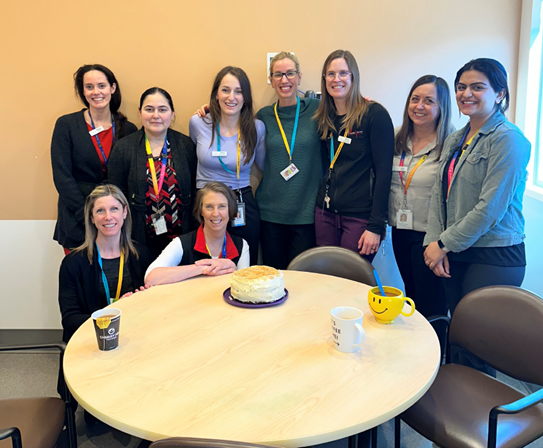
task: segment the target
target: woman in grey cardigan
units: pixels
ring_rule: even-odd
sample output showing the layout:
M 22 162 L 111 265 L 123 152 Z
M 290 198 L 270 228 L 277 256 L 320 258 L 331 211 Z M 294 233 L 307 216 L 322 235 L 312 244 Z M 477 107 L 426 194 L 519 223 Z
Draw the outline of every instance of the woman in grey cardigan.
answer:
M 106 67 L 99 64 L 81 66 L 74 74 L 75 92 L 87 108 L 80 111 L 60 117 L 55 124 L 51 145 L 51 159 L 54 183 L 59 194 L 57 218 L 54 237 L 64 248 L 67 254 L 70 249 L 80 246 L 84 240 L 84 206 L 86 197 L 106 178 L 106 170 L 110 151 L 114 143 L 123 137 L 136 131 L 136 126 L 128 121 L 119 110 L 121 103 L 121 91 L 114 74 Z

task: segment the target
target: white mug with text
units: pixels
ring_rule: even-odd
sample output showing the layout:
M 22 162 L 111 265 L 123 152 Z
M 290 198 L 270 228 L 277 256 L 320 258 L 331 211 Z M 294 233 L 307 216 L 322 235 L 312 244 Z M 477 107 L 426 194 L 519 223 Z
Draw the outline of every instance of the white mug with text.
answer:
M 337 307 L 331 310 L 332 336 L 333 342 L 337 350 L 346 353 L 356 352 L 365 339 L 365 333 L 362 326 L 363 312 L 357 308 L 349 307 Z

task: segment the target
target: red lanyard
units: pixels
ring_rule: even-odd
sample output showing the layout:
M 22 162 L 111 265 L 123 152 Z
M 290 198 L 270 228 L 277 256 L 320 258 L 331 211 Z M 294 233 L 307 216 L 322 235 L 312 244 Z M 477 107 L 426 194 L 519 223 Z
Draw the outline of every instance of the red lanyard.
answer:
M 165 139 L 162 151 L 162 163 L 160 177 L 158 183 L 157 182 L 155 166 L 149 142 L 146 135 L 145 137 L 146 150 L 148 157 L 149 169 L 150 169 L 153 185 L 157 201 L 159 201 L 162 190 L 162 187 L 166 170 L 167 156 L 167 136 Z

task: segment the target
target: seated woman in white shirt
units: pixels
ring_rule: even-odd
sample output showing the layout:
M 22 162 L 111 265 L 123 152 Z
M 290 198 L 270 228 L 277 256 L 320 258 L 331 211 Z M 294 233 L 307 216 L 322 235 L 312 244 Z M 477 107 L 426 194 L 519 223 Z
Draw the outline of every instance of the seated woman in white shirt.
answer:
M 197 192 L 195 204 L 194 215 L 200 223 L 200 227 L 195 231 L 180 236 L 173 239 L 160 255 L 148 268 L 145 277 L 146 284 L 153 285 L 165 284 L 178 282 L 201 274 L 217 276 L 231 273 L 238 269 L 249 267 L 249 247 L 246 241 L 240 237 L 227 233 L 226 228 L 229 221 L 235 218 L 237 211 L 236 200 L 230 188 L 220 182 L 210 182 Z

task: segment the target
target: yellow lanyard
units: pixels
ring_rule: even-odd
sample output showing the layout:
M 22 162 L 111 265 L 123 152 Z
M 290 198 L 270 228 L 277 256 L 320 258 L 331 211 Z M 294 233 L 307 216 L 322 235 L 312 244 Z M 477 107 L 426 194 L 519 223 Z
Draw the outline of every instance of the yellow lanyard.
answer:
M 150 169 L 153 185 L 157 201 L 159 200 L 165 174 L 166 169 L 167 157 L 167 139 L 165 139 L 164 145 L 162 151 L 162 162 L 160 178 L 159 183 L 157 180 L 155 166 L 151 149 L 150 144 L 146 136 L 145 135 L 146 152 L 148 156 L 149 169 Z
M 410 185 L 412 179 L 416 171 L 428 157 L 428 154 L 424 154 L 426 155 L 422 156 L 415 166 L 411 171 L 408 176 L 405 182 L 404 189 L 404 194 L 407 194 L 407 191 Z M 400 178 L 403 185 L 403 179 L 402 172 L 400 172 Z M 401 162 L 401 166 L 403 166 L 403 156 Z
M 294 125 L 292 134 L 291 145 L 290 146 L 288 142 L 283 128 L 277 112 L 277 102 L 274 107 L 274 111 L 278 126 L 280 130 L 285 146 L 287 152 L 289 156 L 289 163 L 292 163 L 292 157 L 297 130 L 299 118 L 300 108 L 300 100 L 297 96 L 297 106 Z
M 464 153 L 467 148 L 471 143 L 474 137 L 478 134 L 479 130 L 466 142 L 466 143 L 463 147 L 462 152 L 460 156 L 460 158 L 462 157 Z
M 241 134 L 239 126 L 238 128 L 237 153 L 237 179 L 239 185 L 240 171 L 240 156 L 241 148 L 240 150 Z M 217 127 L 218 136 L 217 141 L 217 149 L 219 153 L 221 152 L 220 133 L 220 125 L 218 122 Z M 233 173 L 226 165 L 222 160 L 221 156 L 218 157 L 220 163 L 224 170 L 233 175 Z
M 332 170 L 345 142 L 346 141 L 342 141 L 337 150 L 331 162 L 330 166 L 330 170 Z M 331 157 L 333 153 L 334 152 L 333 145 L 333 135 L 331 131 L 330 135 L 331 143 Z M 346 129 L 344 134 L 344 138 L 346 138 L 348 134 L 349 130 L 350 129 Z
M 124 262 L 124 253 L 125 252 L 121 251 L 120 259 L 119 276 L 118 284 L 115 299 L 115 301 L 119 300 L 123 278 Z

